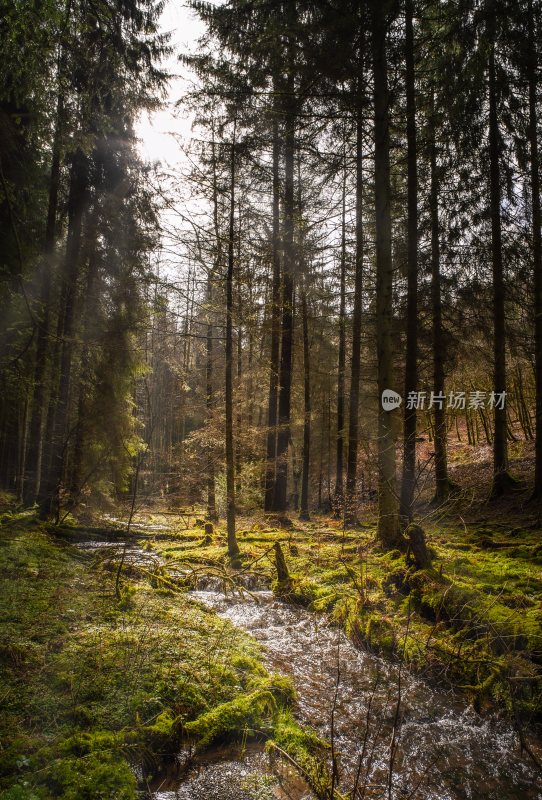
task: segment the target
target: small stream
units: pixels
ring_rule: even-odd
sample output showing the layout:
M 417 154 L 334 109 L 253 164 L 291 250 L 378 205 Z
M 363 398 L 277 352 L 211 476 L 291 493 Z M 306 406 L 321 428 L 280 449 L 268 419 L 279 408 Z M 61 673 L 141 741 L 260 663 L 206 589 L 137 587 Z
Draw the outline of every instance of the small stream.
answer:
M 171 765 L 150 784 L 153 800 L 316 800 L 308 787 L 293 767 L 281 759 L 271 757 L 262 745 L 251 743 L 245 746 L 235 745 L 213 749 L 191 758 L 188 764 L 183 768 L 182 761 Z
M 309 725 L 334 744 L 339 790 L 347 795 L 357 786 L 359 798 L 406 800 L 542 800 L 542 776 L 527 756 L 521 757 L 517 736 L 509 722 L 494 714 L 481 716 L 454 695 L 433 688 L 388 661 L 366 651 L 358 650 L 337 626 L 330 624 L 325 616 L 277 601 L 271 592 L 250 584 L 248 593 L 223 593 L 219 579 L 210 578 L 199 581 L 199 589 L 190 593 L 192 597 L 253 636 L 263 647 L 266 665 L 270 670 L 291 676 L 298 694 L 296 714 L 301 722 Z M 153 800 L 310 800 L 314 798 L 304 783 L 284 765 L 271 764 L 262 747 L 255 745 L 244 748 L 234 747 L 219 749 L 189 762 L 188 769 L 182 763 L 185 754 L 151 786 Z M 132 545 L 125 552 L 128 564 L 158 564 L 156 554 Z M 90 549 L 109 547 L 107 543 L 87 543 L 81 546 Z M 394 757 L 390 759 L 391 741 L 396 719 Z M 115 546 L 122 549 L 124 543 L 116 541 Z M 542 755 L 538 742 L 537 755 Z
M 291 676 L 298 692 L 298 718 L 313 727 L 330 741 L 332 711 L 340 791 L 351 792 L 358 776 L 359 797 L 387 798 L 393 724 L 397 711 L 399 667 L 369 653 L 356 649 L 338 627 L 329 624 L 325 617 L 275 600 L 271 592 L 261 591 L 252 596 L 225 596 L 220 590 L 192 591 L 192 596 L 252 635 L 263 645 L 268 668 Z M 393 762 L 392 797 L 431 800 L 542 800 L 542 777 L 526 758 L 520 756 L 517 736 L 508 723 L 494 716 L 482 717 L 450 694 L 437 691 L 402 671 L 401 680 L 401 701 L 399 705 L 396 750 Z

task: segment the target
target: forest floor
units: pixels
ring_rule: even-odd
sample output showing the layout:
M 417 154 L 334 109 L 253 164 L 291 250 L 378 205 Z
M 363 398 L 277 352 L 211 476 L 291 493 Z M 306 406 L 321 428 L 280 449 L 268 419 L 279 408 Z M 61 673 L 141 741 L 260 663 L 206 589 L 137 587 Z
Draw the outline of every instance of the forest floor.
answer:
M 355 642 L 383 654 L 402 658 L 413 669 L 449 688 L 461 690 L 479 709 L 504 703 L 510 711 L 539 721 L 542 717 L 542 545 L 539 517 L 521 516 L 503 501 L 494 519 L 486 512 L 467 521 L 459 511 L 430 515 L 422 522 L 433 557 L 433 568 L 421 571 L 406 565 L 403 551 L 384 552 L 377 543 L 374 511 L 365 509 L 362 523 L 353 530 L 344 529 L 339 519 L 317 517 L 311 522 L 292 521 L 291 527 L 281 527 L 273 517 L 241 519 L 238 534 L 244 571 L 258 574 L 290 601 L 327 613 L 342 625 Z M 202 573 L 224 574 L 226 580 L 235 580 L 236 572 L 227 568 L 225 532 L 219 528 L 210 544 L 195 520 L 185 529 L 186 519 L 154 512 L 145 518 L 155 523 L 166 520 L 173 535 L 155 540 L 152 545 L 164 560 L 164 570 L 187 569 L 186 585 L 192 585 Z M 280 541 L 290 573 L 291 586 L 277 587 L 273 544 Z
M 428 506 L 420 510 L 434 566 L 424 572 L 406 564 L 404 552 L 380 550 L 373 507 L 362 508 L 359 527 L 349 531 L 334 517 L 315 516 L 311 522 L 286 521 L 262 515 L 238 519 L 242 569 L 232 569 L 227 561 L 225 529 L 218 524 L 209 540 L 197 509 L 138 508 L 129 539 L 138 546 L 137 558 L 123 547 L 78 548 L 110 530 L 112 540 L 126 541 L 126 513 L 93 521 L 90 526 L 73 521 L 59 528 L 40 524 L 32 513 L 17 511 L 6 498 L 0 523 L 0 663 L 3 674 L 0 720 L 0 799 L 9 800 L 48 798 L 136 798 L 136 776 L 143 782 L 187 740 L 200 748 L 230 739 L 272 739 L 311 775 L 326 749 L 316 735 L 296 724 L 294 688 L 286 677 L 268 674 L 255 640 L 192 599 L 186 591 L 211 578 L 229 589 L 269 584 L 288 601 L 327 614 L 344 629 L 355 644 L 404 663 L 431 682 L 462 694 L 481 712 L 500 706 L 514 719 L 526 747 L 541 755 L 530 737 L 542 720 L 542 547 L 540 515 L 518 497 L 496 503 L 462 501 L 436 512 Z M 274 543 L 280 542 L 291 575 L 288 584 L 277 585 Z M 116 593 L 119 558 L 123 564 Z
M 74 525 L 69 532 L 48 530 L 31 515 L 4 508 L 0 529 L 0 665 L 3 679 L 0 694 L 0 797 L 4 800 L 37 800 L 43 798 L 132 800 L 163 762 L 173 758 L 183 737 L 204 747 L 215 741 L 256 734 L 260 740 L 271 738 L 302 764 L 321 759 L 323 744 L 312 732 L 305 732 L 290 715 L 294 691 L 288 678 L 271 674 L 263 667 L 260 649 L 253 639 L 182 592 L 169 590 L 152 578 L 149 571 L 126 560 L 120 597 L 115 594 L 117 560 L 73 546 L 86 534 Z

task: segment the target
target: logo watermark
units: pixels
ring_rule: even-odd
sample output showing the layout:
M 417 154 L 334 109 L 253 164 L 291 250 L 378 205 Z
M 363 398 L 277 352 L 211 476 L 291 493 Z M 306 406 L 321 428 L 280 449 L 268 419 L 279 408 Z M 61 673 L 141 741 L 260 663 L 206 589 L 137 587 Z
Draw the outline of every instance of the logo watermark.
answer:
M 429 410 L 435 408 L 442 410 L 477 410 L 492 409 L 503 410 L 506 402 L 506 392 L 482 391 L 451 391 L 446 394 L 442 392 L 438 393 L 431 391 L 409 392 L 406 401 L 406 410 Z M 386 389 L 382 393 L 381 401 L 384 411 L 391 411 L 400 407 L 403 399 L 398 393 L 390 389 Z
M 390 411 L 400 406 L 402 402 L 402 398 L 399 394 L 394 391 L 390 389 L 387 389 L 382 392 L 382 406 L 386 411 Z

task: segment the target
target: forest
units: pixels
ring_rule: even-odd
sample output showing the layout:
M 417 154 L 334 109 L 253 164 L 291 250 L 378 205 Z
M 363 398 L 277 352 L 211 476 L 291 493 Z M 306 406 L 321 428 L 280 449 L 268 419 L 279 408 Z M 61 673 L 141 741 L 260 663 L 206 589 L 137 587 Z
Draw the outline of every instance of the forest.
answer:
M 540 171 L 542 135 L 542 0 L 40 0 L 0 0 L 0 800 L 542 800 L 542 221 Z

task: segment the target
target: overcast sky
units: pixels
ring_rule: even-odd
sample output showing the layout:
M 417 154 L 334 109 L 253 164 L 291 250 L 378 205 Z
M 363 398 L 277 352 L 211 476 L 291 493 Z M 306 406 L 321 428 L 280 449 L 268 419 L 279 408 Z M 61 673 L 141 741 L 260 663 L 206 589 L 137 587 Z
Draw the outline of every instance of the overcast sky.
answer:
M 173 134 L 189 138 L 192 119 L 176 109 L 175 105 L 185 92 L 189 75 L 188 70 L 177 61 L 179 53 L 193 52 L 196 48 L 196 42 L 204 31 L 204 25 L 186 5 L 178 0 L 167 0 L 160 22 L 160 31 L 170 33 L 173 52 L 161 65 L 174 76 L 169 84 L 167 99 L 163 109 L 149 115 L 144 112 L 136 126 L 136 133 L 140 140 L 140 152 L 145 159 L 153 162 L 159 160 L 165 165 L 173 166 L 181 160 L 180 148 Z

